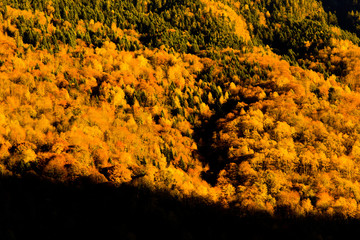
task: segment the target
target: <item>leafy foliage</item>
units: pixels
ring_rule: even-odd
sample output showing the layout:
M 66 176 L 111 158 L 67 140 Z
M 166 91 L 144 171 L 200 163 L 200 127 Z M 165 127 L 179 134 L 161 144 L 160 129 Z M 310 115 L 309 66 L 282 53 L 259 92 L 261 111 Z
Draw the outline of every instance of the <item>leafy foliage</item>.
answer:
M 359 79 L 358 62 L 360 58 L 356 26 L 342 31 L 338 17 L 315 0 L 261 1 L 242 0 L 238 1 L 161 1 L 88 1 L 56 0 L 52 1 L 2 0 L 0 10 L 0 168 L 2 175 L 24 176 L 29 173 L 56 181 L 74 183 L 85 177 L 97 182 L 127 183 L 133 186 L 165 191 L 178 198 L 197 197 L 243 213 L 260 212 L 271 215 L 324 216 L 347 218 L 359 218 L 360 182 L 359 161 L 360 156 L 359 131 Z

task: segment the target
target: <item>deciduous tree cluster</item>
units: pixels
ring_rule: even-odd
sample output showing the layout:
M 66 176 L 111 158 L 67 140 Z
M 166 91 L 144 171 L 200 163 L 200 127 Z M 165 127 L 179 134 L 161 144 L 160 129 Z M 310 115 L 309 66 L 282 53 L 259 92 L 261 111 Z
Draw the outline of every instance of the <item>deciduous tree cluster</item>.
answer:
M 60 182 L 76 182 L 86 178 L 94 182 L 126 183 L 169 192 L 180 199 L 192 196 L 197 196 L 240 212 L 262 212 L 270 215 L 325 216 L 348 218 L 360 218 L 360 164 L 359 106 L 360 102 L 358 63 L 360 58 L 357 33 L 342 30 L 334 13 L 323 8 L 319 1 L 311 0 L 265 1 L 233 0 L 213 1 L 86 1 L 56 0 L 52 1 L 2 0 L 0 5 L 0 171 L 2 175 L 19 176 L 30 174 Z

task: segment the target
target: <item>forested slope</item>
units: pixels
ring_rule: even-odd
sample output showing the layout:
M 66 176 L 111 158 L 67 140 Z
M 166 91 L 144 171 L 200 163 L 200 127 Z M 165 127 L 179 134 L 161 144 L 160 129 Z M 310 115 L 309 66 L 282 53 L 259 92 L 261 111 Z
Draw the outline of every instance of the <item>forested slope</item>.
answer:
M 97 183 L 111 182 L 116 185 L 127 184 L 156 191 L 164 191 L 181 200 L 199 197 L 209 204 L 218 204 L 236 214 L 243 215 L 261 212 L 273 216 L 349 218 L 360 219 L 360 129 L 358 123 L 360 119 L 359 65 L 360 53 L 357 22 L 358 4 L 347 0 L 339 11 L 337 1 L 295 0 L 253 1 L 247 0 L 183 0 L 126 1 L 40 0 L 0 0 L 0 167 L 2 175 L 17 177 L 33 175 L 42 179 L 67 184 L 79 183 L 85 179 Z M 348 18 L 340 17 L 348 13 Z

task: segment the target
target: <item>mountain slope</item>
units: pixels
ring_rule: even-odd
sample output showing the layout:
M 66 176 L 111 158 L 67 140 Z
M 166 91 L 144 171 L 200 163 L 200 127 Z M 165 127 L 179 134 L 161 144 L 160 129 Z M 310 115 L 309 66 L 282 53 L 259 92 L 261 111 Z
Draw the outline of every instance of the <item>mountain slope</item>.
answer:
M 178 198 L 200 197 L 209 203 L 215 203 L 239 213 L 264 212 L 269 215 L 320 216 L 350 218 L 359 218 L 358 204 L 360 200 L 359 171 L 359 97 L 358 62 L 360 55 L 357 31 L 343 26 L 326 3 L 313 0 L 263 1 L 80 1 L 65 0 L 13 1 L 1 0 L 0 5 L 0 157 L 2 175 L 19 176 L 32 174 L 41 178 L 68 183 L 76 183 L 85 177 L 94 182 L 108 182 L 165 191 Z

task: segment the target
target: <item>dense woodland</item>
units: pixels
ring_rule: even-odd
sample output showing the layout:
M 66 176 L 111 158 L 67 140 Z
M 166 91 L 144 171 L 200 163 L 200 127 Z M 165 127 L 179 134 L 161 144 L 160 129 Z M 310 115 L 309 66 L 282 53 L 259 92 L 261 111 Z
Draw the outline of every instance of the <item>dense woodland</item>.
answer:
M 323 217 L 330 219 L 360 219 L 360 213 L 360 68 L 358 64 L 360 57 L 360 5 L 358 1 L 276 0 L 126 0 L 122 1 L 54 0 L 0 0 L 0 171 L 2 176 L 17 178 L 30 175 L 48 181 L 65 184 L 79 184 L 85 181 L 161 191 L 180 201 L 196 198 L 209 205 L 214 204 L 241 216 L 256 213 L 268 216 Z

